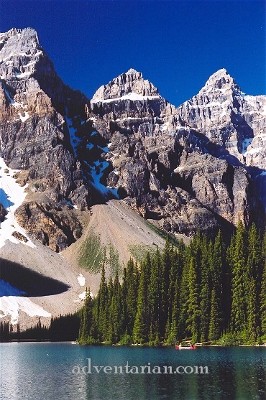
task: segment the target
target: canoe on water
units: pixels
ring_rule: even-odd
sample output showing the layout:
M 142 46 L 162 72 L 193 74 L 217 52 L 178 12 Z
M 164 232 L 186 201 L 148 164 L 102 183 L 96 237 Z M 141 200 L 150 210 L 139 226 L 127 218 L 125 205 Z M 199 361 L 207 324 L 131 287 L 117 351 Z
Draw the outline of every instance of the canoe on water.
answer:
M 178 350 L 195 350 L 196 348 L 196 346 L 194 345 L 185 346 L 181 345 L 175 345 L 175 349 Z

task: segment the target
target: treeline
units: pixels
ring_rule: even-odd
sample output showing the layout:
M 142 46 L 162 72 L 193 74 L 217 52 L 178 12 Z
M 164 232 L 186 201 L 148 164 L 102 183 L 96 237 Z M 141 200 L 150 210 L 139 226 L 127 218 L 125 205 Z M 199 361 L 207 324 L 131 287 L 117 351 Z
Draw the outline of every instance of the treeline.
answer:
M 162 343 L 170 344 L 190 338 L 193 342 L 212 342 L 228 344 L 255 343 L 266 340 L 266 281 L 265 258 L 266 241 L 253 224 L 247 231 L 240 222 L 229 244 L 225 245 L 220 232 L 212 240 L 200 234 L 196 235 L 187 247 L 181 242 L 175 247 L 167 241 L 164 250 L 152 255 L 148 254 L 139 266 L 131 259 L 124 271 L 121 282 L 117 273 L 114 279 L 106 280 L 105 270 L 103 265 L 100 288 L 97 296 L 93 300 L 88 289 L 81 315 L 81 323 L 79 333 L 79 343 L 84 344 L 100 343 L 141 344 L 158 345 Z
M 24 331 L 20 331 L 20 325 L 18 324 L 14 327 L 8 322 L 0 322 L 0 342 L 5 342 L 13 340 L 16 341 L 22 340 L 43 341 L 73 341 L 77 339 L 79 332 L 80 322 L 80 318 L 78 313 L 76 314 L 70 314 L 63 316 L 52 318 L 49 326 L 45 326 L 41 324 L 40 319 L 36 325 Z

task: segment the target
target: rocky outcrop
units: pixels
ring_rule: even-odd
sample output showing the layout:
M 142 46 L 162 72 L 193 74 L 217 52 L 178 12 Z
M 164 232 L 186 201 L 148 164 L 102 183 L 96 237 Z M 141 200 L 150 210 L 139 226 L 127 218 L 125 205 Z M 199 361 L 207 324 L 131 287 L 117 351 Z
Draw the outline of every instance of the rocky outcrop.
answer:
M 46 202 L 47 203 L 27 202 L 22 205 L 16 212 L 16 217 L 19 224 L 34 238 L 38 240 L 43 244 L 48 246 L 53 250 L 57 252 L 61 251 L 77 240 L 82 234 L 83 227 L 78 216 L 73 207 L 67 204 L 58 204 Z
M 28 183 L 28 199 L 39 194 L 40 198 L 45 196 L 51 202 L 46 204 L 45 212 L 50 211 L 63 233 L 60 237 L 57 227 L 48 232 L 44 231 L 43 235 L 50 234 L 49 241 L 40 237 L 44 223 L 36 221 L 42 218 L 41 204 L 36 203 L 36 207 L 39 211 L 34 218 L 29 218 L 27 222 L 20 220 L 22 226 L 26 226 L 28 232 L 35 232 L 32 236 L 37 237 L 37 232 L 40 227 L 39 239 L 54 249 L 59 250 L 70 244 L 75 238 L 74 231 L 82 229 L 77 215 L 69 221 L 59 221 L 66 216 L 55 206 L 63 200 L 68 201 L 79 209 L 87 209 L 89 196 L 87 182 L 84 176 L 81 163 L 77 158 L 76 149 L 76 132 L 85 118 L 85 105 L 88 100 L 80 93 L 74 91 L 66 86 L 57 75 L 51 62 L 39 43 L 37 33 L 32 29 L 13 29 L 0 36 L 0 155 L 9 167 L 21 171 L 16 174 L 18 181 L 24 184 Z M 18 211 L 18 215 L 24 211 L 23 207 Z M 68 231 L 65 226 L 72 226 Z M 75 215 L 76 209 L 71 212 Z
M 3 222 L 7 213 L 7 212 L 3 205 L 0 203 L 0 222 Z
M 0 37 L 1 46 L 0 55 L 0 72 L 1 78 L 0 99 L 2 99 L 0 133 L 1 154 L 5 161 L 11 168 L 24 170 L 28 171 L 28 180 L 38 181 L 38 190 L 49 193 L 52 200 L 57 200 L 68 197 L 74 198 L 80 208 L 86 205 L 86 195 L 83 189 L 84 183 L 79 163 L 76 159 L 72 144 L 70 121 L 75 114 L 76 124 L 85 116 L 85 97 L 65 86 L 57 76 L 51 62 L 39 44 L 36 32 L 31 29 L 18 30 L 13 29 Z
M 225 69 L 221 69 L 211 76 L 198 94 L 187 101 L 179 107 L 177 113 L 180 117 L 186 123 L 192 128 L 202 133 L 212 142 L 222 147 L 246 166 L 254 166 L 262 169 L 266 169 L 265 152 L 266 100 L 266 96 L 249 96 L 244 94 L 234 80 Z
M 147 80 L 144 80 L 141 72 L 139 72 L 131 68 L 126 73 L 122 74 L 115 78 L 106 85 L 101 86 L 96 92 L 93 97 L 91 101 L 92 103 L 103 102 L 110 102 L 115 101 L 120 99 L 131 98 L 135 100 L 142 100 L 144 96 L 144 98 L 153 96 L 158 98 L 160 96 L 156 87 L 151 83 Z

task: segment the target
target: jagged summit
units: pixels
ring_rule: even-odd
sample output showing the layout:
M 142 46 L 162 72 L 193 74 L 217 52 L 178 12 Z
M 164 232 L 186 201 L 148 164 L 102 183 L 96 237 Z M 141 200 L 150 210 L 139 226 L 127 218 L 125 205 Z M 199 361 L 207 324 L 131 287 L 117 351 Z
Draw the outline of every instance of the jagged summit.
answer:
M 0 48 L 2 61 L 6 61 L 5 59 L 8 55 L 10 59 L 10 57 L 17 54 L 22 56 L 22 53 L 25 53 L 25 56 L 32 53 L 36 48 L 40 47 L 37 32 L 33 28 L 29 28 L 21 29 L 11 28 L 8 32 L 4 33 L 0 33 Z
M 232 76 L 231 76 L 225 68 L 222 68 L 217 71 L 211 75 L 204 86 L 201 90 L 202 91 L 206 91 L 218 89 L 220 90 L 233 89 L 240 92 L 240 88 L 239 87 Z
M 139 100 L 145 100 L 151 98 L 159 98 L 159 94 L 158 90 L 150 81 L 143 79 L 142 73 L 131 68 L 126 72 L 121 74 L 109 82 L 105 85 L 101 86 L 95 93 L 91 101 L 92 103 L 103 102 L 108 102 L 120 99 Z
M 35 65 L 44 54 L 44 53 L 39 43 L 37 32 L 31 28 L 19 29 L 13 28 L 7 32 L 0 34 L 0 78 L 6 80 L 17 78 L 15 79 L 23 79 L 32 75 L 35 71 Z
M 138 74 L 141 75 L 142 78 L 142 73 L 138 71 L 133 68 L 131 68 L 126 72 L 124 73 L 127 75 L 134 75 Z

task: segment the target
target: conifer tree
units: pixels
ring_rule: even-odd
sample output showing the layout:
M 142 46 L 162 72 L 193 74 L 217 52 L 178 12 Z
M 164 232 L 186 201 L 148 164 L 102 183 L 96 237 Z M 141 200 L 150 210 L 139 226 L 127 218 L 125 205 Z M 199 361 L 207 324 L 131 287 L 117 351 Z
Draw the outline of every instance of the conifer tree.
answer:
M 149 321 L 148 298 L 148 291 L 149 279 L 151 268 L 151 262 L 149 252 L 146 258 L 142 264 L 138 291 L 137 310 L 133 330 L 133 337 L 134 343 L 142 344 L 148 342 L 149 328 Z
M 241 332 L 246 329 L 247 319 L 247 299 L 246 294 L 248 291 L 248 281 L 246 259 L 246 233 L 243 224 L 240 222 L 237 228 L 235 237 L 235 241 L 232 256 L 232 295 L 231 318 L 231 328 L 233 332 Z
M 99 335 L 99 340 L 101 341 L 106 340 L 106 335 L 108 331 L 108 289 L 105 276 L 105 268 L 103 263 L 102 270 L 100 286 L 97 298 L 97 323 Z
M 211 340 L 215 340 L 219 338 L 222 330 L 223 314 L 222 304 L 223 290 L 223 284 L 222 280 L 223 276 L 223 246 L 221 232 L 219 231 L 215 239 L 211 254 L 210 261 L 210 275 L 211 279 L 210 286 L 211 284 L 210 290 L 212 290 L 211 303 L 209 337 Z
M 220 319 L 217 317 L 219 314 L 219 307 L 218 300 L 217 298 L 215 289 L 212 289 L 211 296 L 211 307 L 210 316 L 209 333 L 208 335 L 210 340 L 215 340 L 219 339 L 221 331 Z
M 162 256 L 161 271 L 161 275 L 160 279 L 161 283 L 160 298 L 160 327 L 159 325 L 160 332 L 160 336 L 163 337 L 165 336 L 166 327 L 168 318 L 169 310 L 169 285 L 170 281 L 171 259 L 171 247 L 169 239 L 167 239 L 165 245 Z
M 124 333 L 132 336 L 134 323 L 137 309 L 138 290 L 139 282 L 139 273 L 137 267 L 134 262 L 130 257 L 124 276 L 122 289 L 123 299 L 124 321 Z
M 118 272 L 117 270 L 112 289 L 112 293 L 109 288 L 109 296 L 110 300 L 109 305 L 109 327 L 108 331 L 109 335 L 108 340 L 113 343 L 117 343 L 119 340 L 122 333 L 123 320 L 121 320 L 122 312 L 122 297 L 121 288 L 119 280 Z
M 181 286 L 180 284 L 179 309 L 179 317 L 177 323 L 177 337 L 179 341 L 184 337 L 190 334 L 189 328 L 190 329 L 188 321 L 189 317 L 189 288 L 188 281 L 189 283 L 189 268 L 190 264 L 191 254 L 189 247 L 185 249 L 184 261 L 184 265 L 182 273 Z
M 266 256 L 266 233 L 264 236 L 262 251 L 262 258 L 263 268 L 261 284 L 260 295 L 260 309 L 261 329 L 261 334 L 265 341 L 266 337 Z
M 259 330 L 259 307 L 260 301 L 259 297 L 261 280 L 262 268 L 262 260 L 261 243 L 261 239 L 257 229 L 254 222 L 248 232 L 248 247 L 247 268 L 248 288 L 248 292 L 246 293 L 247 299 L 247 325 L 248 335 L 251 341 L 255 341 L 260 333 Z
M 149 286 L 148 290 L 149 316 L 150 325 L 149 334 L 149 342 L 153 344 L 159 343 L 159 335 L 160 313 L 160 272 L 161 258 L 158 247 L 151 265 L 151 273 Z
M 208 340 L 209 330 L 210 317 L 211 303 L 211 298 L 210 265 L 210 258 L 213 251 L 213 247 L 211 241 L 209 244 L 206 239 L 207 238 L 203 238 L 202 243 L 202 248 L 201 271 L 200 298 L 201 320 L 201 341 L 203 342 Z
M 189 271 L 189 278 L 188 285 L 189 289 L 188 308 L 188 329 L 191 333 L 193 342 L 198 342 L 200 339 L 200 318 L 201 316 L 199 304 L 199 293 L 197 268 L 196 263 L 196 258 L 192 255 L 190 260 Z
M 82 342 L 86 342 L 91 335 L 91 330 L 93 322 L 92 300 L 90 293 L 90 289 L 86 289 L 86 294 L 84 304 L 81 313 L 80 329 L 79 334 L 79 341 Z

